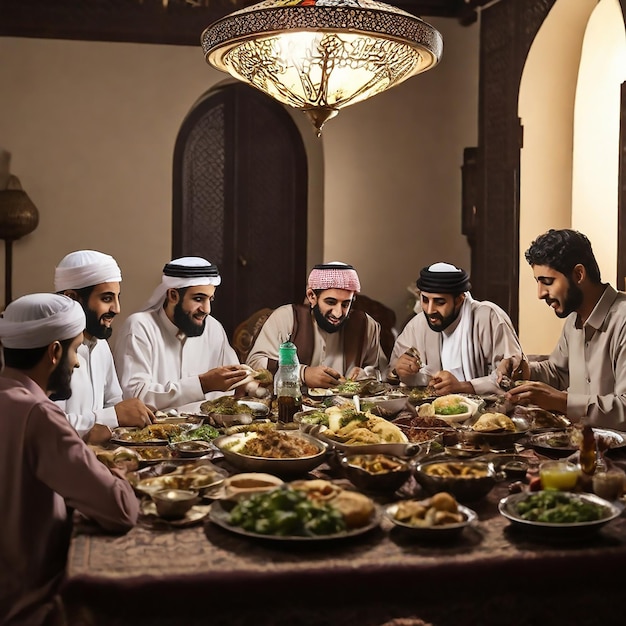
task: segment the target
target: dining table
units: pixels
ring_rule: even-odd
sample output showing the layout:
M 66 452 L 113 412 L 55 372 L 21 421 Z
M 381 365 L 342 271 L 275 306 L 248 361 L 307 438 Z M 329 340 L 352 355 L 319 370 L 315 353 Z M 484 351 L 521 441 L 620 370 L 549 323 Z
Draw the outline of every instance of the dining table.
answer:
M 69 625 L 154 625 L 306 625 L 415 626 L 585 624 L 624 624 L 623 576 L 626 571 L 626 519 L 621 515 L 595 532 L 580 536 L 534 535 L 513 524 L 498 511 L 498 502 L 509 494 L 510 480 L 500 480 L 486 496 L 465 504 L 477 513 L 477 520 L 457 535 L 444 540 L 415 534 L 393 524 L 383 513 L 385 506 L 403 498 L 425 496 L 413 476 L 394 494 L 368 494 L 376 502 L 380 523 L 355 536 L 330 539 L 296 540 L 258 537 L 228 530 L 205 517 L 196 524 L 178 527 L 143 517 L 126 535 L 108 535 L 83 518 L 77 518 L 67 561 L 67 572 L 62 597 Z M 324 463 L 302 478 L 322 478 L 350 486 L 336 463 Z M 230 472 L 236 471 L 218 453 L 212 461 Z

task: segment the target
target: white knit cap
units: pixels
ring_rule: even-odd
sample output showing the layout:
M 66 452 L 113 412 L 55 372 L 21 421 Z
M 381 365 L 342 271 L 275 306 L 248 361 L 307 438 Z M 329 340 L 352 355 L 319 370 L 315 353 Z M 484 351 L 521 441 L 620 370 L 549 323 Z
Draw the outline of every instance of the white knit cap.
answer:
M 171 261 L 164 266 L 161 284 L 153 292 L 151 296 L 141 309 L 143 311 L 158 309 L 162 306 L 168 289 L 173 288 L 177 289 L 202 285 L 212 285 L 217 286 L 221 284 L 221 279 L 217 266 L 200 257 L 182 257 Z
M 113 256 L 92 250 L 82 250 L 70 253 L 63 258 L 55 269 L 55 291 L 59 292 L 69 289 L 79 289 L 109 282 L 122 282 L 121 271 Z
M 0 340 L 4 347 L 14 349 L 27 349 L 44 347 L 56 341 L 61 341 L 78 336 L 85 328 L 86 323 L 83 308 L 79 303 L 64 295 L 44 293 L 37 293 L 23 296 L 10 303 L 0 318 Z

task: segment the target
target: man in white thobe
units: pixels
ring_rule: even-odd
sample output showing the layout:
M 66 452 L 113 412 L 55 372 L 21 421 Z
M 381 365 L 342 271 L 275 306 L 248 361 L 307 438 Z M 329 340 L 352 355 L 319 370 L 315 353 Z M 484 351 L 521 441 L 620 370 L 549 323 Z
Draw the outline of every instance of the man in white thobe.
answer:
M 423 312 L 411 319 L 397 339 L 391 357 L 390 368 L 396 372 L 401 381 L 408 385 L 417 385 L 424 380 L 424 374 L 430 378 L 430 384 L 438 395 L 454 393 L 504 393 L 498 384 L 497 366 L 502 359 L 522 354 L 521 346 L 508 315 L 492 302 L 474 300 L 468 291 L 471 287 L 468 275 L 465 271 L 447 263 L 437 263 L 422 269 L 416 283 L 420 293 L 420 301 Z
M 230 389 L 248 375 L 247 369 L 242 368 L 221 324 L 209 314 L 216 287 L 222 282 L 218 268 L 205 259 L 198 257 L 182 257 L 165 265 L 161 282 L 141 311 L 128 317 L 120 332 L 113 352 L 124 398 L 138 398 L 157 409 L 172 408 L 213 398 Z
M 71 384 L 72 394 L 68 400 L 58 400 L 59 406 L 64 410 L 70 423 L 83 438 L 89 434 L 90 441 L 98 429 L 92 433 L 96 424 L 112 429 L 118 426 L 133 426 L 142 427 L 151 423 L 154 417 L 153 412 L 138 399 L 123 400 L 122 394 L 108 341 L 112 331 L 111 322 L 120 310 L 120 293 L 121 271 L 116 261 L 109 255 L 93 250 L 82 250 L 70 253 L 63 258 L 55 269 L 55 291 L 68 296 L 80 303 L 86 315 L 84 339 L 78 350 L 80 366 L 73 375 Z M 105 432 L 96 436 L 98 440 L 107 438 Z

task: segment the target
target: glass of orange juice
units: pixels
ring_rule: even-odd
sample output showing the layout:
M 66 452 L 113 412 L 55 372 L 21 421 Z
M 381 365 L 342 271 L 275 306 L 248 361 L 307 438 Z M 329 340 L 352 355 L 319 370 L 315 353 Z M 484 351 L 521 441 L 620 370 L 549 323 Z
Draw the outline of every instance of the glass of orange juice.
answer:
M 539 471 L 542 489 L 547 490 L 553 490 L 568 491 L 574 489 L 577 483 L 581 471 L 578 465 L 564 460 L 553 460 L 551 461 L 546 461 L 540 464 Z

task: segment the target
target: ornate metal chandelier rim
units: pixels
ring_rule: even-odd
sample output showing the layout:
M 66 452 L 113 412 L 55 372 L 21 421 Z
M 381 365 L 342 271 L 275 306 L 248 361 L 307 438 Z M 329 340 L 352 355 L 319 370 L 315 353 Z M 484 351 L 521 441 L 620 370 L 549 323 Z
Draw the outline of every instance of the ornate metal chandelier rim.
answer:
M 205 29 L 201 37 L 202 48 L 207 60 L 217 50 L 225 46 L 229 48 L 254 38 L 273 36 L 287 32 L 318 32 L 359 34 L 365 36 L 385 38 L 409 46 L 423 54 L 427 53 L 432 59 L 426 66 L 431 67 L 439 61 L 443 48 L 442 36 L 434 27 L 417 17 L 405 12 L 385 11 L 383 3 L 380 9 L 333 6 L 284 6 L 263 8 L 238 12 L 225 16 Z M 389 20 L 393 20 L 393 26 L 389 26 Z

